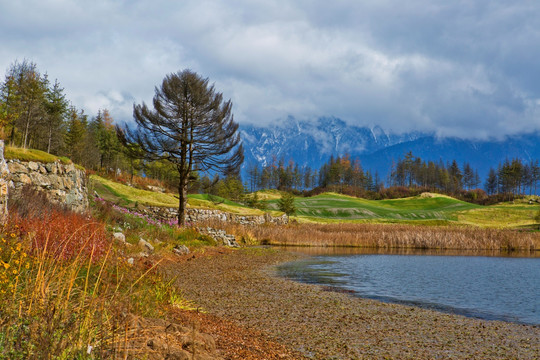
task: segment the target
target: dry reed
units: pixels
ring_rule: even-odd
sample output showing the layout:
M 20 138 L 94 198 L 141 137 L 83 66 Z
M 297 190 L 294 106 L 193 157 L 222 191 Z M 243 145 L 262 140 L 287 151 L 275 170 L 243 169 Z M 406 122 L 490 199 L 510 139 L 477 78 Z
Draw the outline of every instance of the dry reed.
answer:
M 386 249 L 412 248 L 417 249 L 489 250 L 520 251 L 540 251 L 540 233 L 498 229 L 486 229 L 471 227 L 419 226 L 411 225 L 381 224 L 354 224 L 350 223 L 328 224 L 292 224 L 285 226 L 267 225 L 247 226 L 223 224 L 209 224 L 209 226 L 220 227 L 231 233 L 235 234 L 240 240 L 247 244 L 253 243 L 255 238 L 261 244 L 288 246 L 360 247 Z

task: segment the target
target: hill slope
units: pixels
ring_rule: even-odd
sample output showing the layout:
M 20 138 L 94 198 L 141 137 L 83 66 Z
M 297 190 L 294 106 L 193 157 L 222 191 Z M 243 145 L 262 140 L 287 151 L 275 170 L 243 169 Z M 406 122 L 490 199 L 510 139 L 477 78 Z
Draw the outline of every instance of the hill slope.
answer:
M 390 200 L 367 200 L 331 193 L 327 193 L 308 198 L 296 198 L 295 203 L 297 209 L 296 218 L 300 221 L 323 222 L 349 221 L 358 222 L 383 222 L 421 224 L 431 225 L 440 224 L 472 225 L 487 227 L 515 227 L 535 224 L 534 216 L 538 210 L 539 205 L 529 205 L 525 202 L 514 204 L 503 204 L 492 206 L 481 206 L 465 202 L 446 196 L 435 194 L 425 194 L 414 197 Z M 277 200 L 273 199 L 267 201 L 269 208 L 277 209 Z

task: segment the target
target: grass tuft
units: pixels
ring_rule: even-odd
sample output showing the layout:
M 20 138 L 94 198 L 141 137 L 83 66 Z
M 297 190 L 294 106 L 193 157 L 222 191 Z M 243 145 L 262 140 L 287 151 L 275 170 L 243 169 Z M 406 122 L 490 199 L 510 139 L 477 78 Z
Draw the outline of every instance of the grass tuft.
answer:
M 59 157 L 55 156 L 43 151 L 32 149 L 27 149 L 9 146 L 6 146 L 4 155 L 6 159 L 17 159 L 23 161 L 34 161 L 44 163 L 51 163 L 56 161 L 60 161 L 65 164 L 71 164 L 71 160 L 65 157 Z

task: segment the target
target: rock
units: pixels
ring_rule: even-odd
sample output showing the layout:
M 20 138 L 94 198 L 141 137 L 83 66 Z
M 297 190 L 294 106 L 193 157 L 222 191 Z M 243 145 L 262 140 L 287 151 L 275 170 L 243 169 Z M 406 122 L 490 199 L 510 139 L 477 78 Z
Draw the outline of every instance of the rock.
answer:
M 214 229 L 210 227 L 205 227 L 207 228 L 199 229 L 200 232 L 209 236 L 215 240 L 218 244 L 221 244 L 225 246 L 235 247 L 239 247 L 239 245 L 236 240 L 235 236 L 231 234 L 227 234 L 224 230 Z
M 148 242 L 142 238 L 140 238 L 139 243 L 138 243 L 140 247 L 149 251 L 152 252 L 154 251 L 154 246 L 153 246 Z
M 8 166 L 9 168 L 9 172 L 13 174 L 19 173 L 23 173 L 27 172 L 27 168 L 18 162 L 9 162 Z
M 48 177 L 41 174 L 42 173 L 36 172 L 30 173 L 30 177 L 34 186 L 43 187 L 47 187 L 51 185 L 51 183 Z
M 4 141 L 0 140 L 0 223 L 5 224 L 8 217 L 8 206 L 7 208 L 9 189 L 9 183 L 10 185 L 9 175 L 10 175 L 8 166 L 4 158 Z
M 46 171 L 52 174 L 56 174 L 58 172 L 58 168 L 56 164 L 57 163 L 49 163 L 45 164 Z
M 216 220 L 222 222 L 228 222 L 237 223 L 245 225 L 257 225 L 267 223 L 271 223 L 279 225 L 287 224 L 290 221 L 286 215 L 275 217 L 266 212 L 262 215 L 245 216 L 229 213 L 217 210 L 201 209 L 188 208 L 186 211 L 186 221 L 189 223 L 194 223 L 211 220 Z M 143 211 L 148 215 L 152 217 L 167 221 L 171 219 L 177 219 L 178 210 L 175 208 L 151 207 L 146 207 Z
M 30 161 L 27 166 L 28 166 L 28 170 L 29 169 L 32 171 L 38 171 L 39 169 L 39 164 L 35 162 L 31 161 Z
M 178 255 L 186 255 L 190 253 L 190 250 L 186 247 L 188 246 L 182 245 L 177 245 L 173 248 L 173 252 Z
M 20 187 L 23 185 L 32 184 L 32 180 L 27 174 L 23 173 L 18 173 L 20 174 L 14 174 L 11 179 L 12 179 L 14 183 L 16 188 Z
M 125 235 L 123 233 L 119 232 L 115 232 L 114 234 L 113 232 L 113 236 L 115 240 L 123 244 L 125 244 L 127 243 L 125 239 Z
M 58 162 L 44 164 L 33 161 L 27 162 L 16 160 L 10 160 L 9 167 L 11 174 L 8 178 L 8 182 L 13 182 L 14 196 L 18 196 L 23 186 L 27 184 L 38 190 L 44 190 L 48 198 L 53 202 L 59 203 L 76 212 L 84 212 L 88 209 L 87 186 L 87 181 L 85 172 L 75 168 L 73 164 L 65 165 Z
M 135 258 L 131 257 L 127 259 L 127 263 L 131 265 L 135 264 L 134 263 L 134 259 Z
M 151 191 L 156 192 L 164 193 L 165 191 L 165 189 L 164 188 L 150 185 L 147 185 L 147 189 Z

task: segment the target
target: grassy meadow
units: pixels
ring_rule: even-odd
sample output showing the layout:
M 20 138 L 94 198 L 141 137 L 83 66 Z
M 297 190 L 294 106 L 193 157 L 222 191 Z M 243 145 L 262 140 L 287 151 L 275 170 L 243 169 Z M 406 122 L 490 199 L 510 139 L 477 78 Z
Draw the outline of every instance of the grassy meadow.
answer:
M 325 223 L 347 222 L 360 223 L 387 223 L 425 225 L 472 225 L 481 227 L 504 228 L 514 228 L 533 225 L 537 223 L 534 218 L 540 207 L 538 203 L 530 204 L 525 200 L 488 206 L 483 206 L 465 202 L 443 195 L 427 193 L 419 196 L 399 199 L 385 200 L 368 200 L 332 193 L 325 193 L 320 195 L 307 198 L 298 197 L 295 201 L 297 212 L 295 218 L 298 222 Z M 273 198 L 265 201 L 270 209 L 277 209 L 277 199 Z
M 444 225 L 464 225 L 488 228 L 515 228 L 534 227 L 537 223 L 535 216 L 540 208 L 540 204 L 536 202 L 530 205 L 527 199 L 487 206 L 472 204 L 444 195 L 429 193 L 407 198 L 386 200 L 369 200 L 333 193 L 325 193 L 312 197 L 296 197 L 295 204 L 297 210 L 292 219 L 300 223 L 384 223 L 437 226 Z M 133 187 L 94 175 L 91 175 L 90 182 L 92 189 L 104 199 L 126 207 L 147 206 L 178 207 L 178 198 L 177 194 L 156 192 Z M 262 210 L 249 207 L 220 197 L 203 194 L 189 194 L 188 199 L 188 207 L 214 209 L 241 215 L 263 215 Z M 278 209 L 279 191 L 257 191 L 258 197 L 272 215 L 281 215 Z

